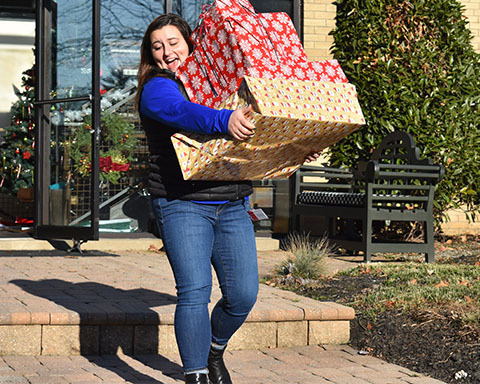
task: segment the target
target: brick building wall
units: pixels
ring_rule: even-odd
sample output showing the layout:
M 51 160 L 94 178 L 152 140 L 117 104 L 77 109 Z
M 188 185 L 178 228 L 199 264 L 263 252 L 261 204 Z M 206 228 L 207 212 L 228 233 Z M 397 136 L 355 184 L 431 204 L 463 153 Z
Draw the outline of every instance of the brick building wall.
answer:
M 333 39 L 328 33 L 335 28 L 335 22 L 336 8 L 333 4 L 333 0 L 304 0 L 304 45 L 307 55 L 310 60 L 321 60 L 333 58 L 330 52 Z M 442 229 L 446 235 L 471 234 L 480 234 L 480 222 L 469 222 L 461 210 L 453 210 L 448 213 L 450 221 L 442 225 Z M 480 53 L 480 0 L 460 0 L 465 7 L 465 15 L 469 22 L 469 26 L 474 36 L 472 44 L 476 51 Z
M 331 58 L 330 48 L 333 42 L 333 37 L 327 34 L 335 28 L 336 5 L 333 5 L 333 0 L 304 0 L 304 29 L 303 33 L 305 50 L 310 60 L 322 60 Z
M 461 2 L 465 7 L 465 15 L 469 22 L 469 26 L 471 31 L 474 36 L 472 43 L 473 46 L 477 52 L 480 52 L 480 0 L 461 0 Z

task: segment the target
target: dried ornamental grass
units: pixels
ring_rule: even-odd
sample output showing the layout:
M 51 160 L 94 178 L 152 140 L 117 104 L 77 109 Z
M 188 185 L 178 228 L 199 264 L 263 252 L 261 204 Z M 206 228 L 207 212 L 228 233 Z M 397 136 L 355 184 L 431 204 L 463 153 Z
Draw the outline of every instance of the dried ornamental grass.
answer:
M 287 239 L 287 244 L 286 251 L 290 254 L 282 263 L 275 268 L 275 273 L 283 277 L 283 283 L 296 283 L 305 284 L 316 280 L 321 277 L 325 269 L 325 262 L 327 257 L 333 253 L 333 247 L 328 243 L 328 239 L 324 237 L 321 239 L 311 239 L 308 234 L 299 234 L 295 233 L 289 235 Z

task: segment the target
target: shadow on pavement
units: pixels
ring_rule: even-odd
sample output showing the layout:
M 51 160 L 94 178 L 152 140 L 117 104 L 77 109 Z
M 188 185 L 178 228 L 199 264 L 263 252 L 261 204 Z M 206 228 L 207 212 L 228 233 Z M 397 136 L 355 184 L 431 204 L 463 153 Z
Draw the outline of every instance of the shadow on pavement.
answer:
M 161 371 L 164 375 L 177 379 L 183 379 L 183 371 L 181 366 L 158 354 L 158 334 L 159 314 L 151 308 L 176 303 L 176 297 L 168 294 L 142 288 L 126 290 L 94 282 L 87 282 L 75 283 L 58 279 L 32 280 L 17 279 L 9 281 L 25 291 L 33 295 L 47 299 L 61 306 L 78 314 L 80 326 L 79 336 L 80 346 L 80 353 L 97 365 L 105 368 L 115 373 L 127 381 L 136 382 L 161 383 L 161 382 L 135 369 L 121 359 L 116 354 L 120 347 L 124 354 L 132 357 L 153 369 Z M 140 332 L 134 333 L 133 325 L 145 325 Z M 135 336 L 142 338 L 134 341 Z

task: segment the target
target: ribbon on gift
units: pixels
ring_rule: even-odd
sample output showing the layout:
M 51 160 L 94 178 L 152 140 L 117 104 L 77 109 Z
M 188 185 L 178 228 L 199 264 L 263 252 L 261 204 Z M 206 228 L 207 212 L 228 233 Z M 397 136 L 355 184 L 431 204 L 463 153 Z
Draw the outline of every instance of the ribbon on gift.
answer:
M 205 35 L 206 24 L 211 23 L 218 22 L 219 19 L 223 19 L 222 23 L 230 25 L 230 31 L 236 31 L 234 24 L 246 31 L 246 34 L 257 41 L 259 45 L 263 45 L 265 41 L 270 42 L 270 49 L 265 48 L 265 52 L 269 53 L 273 53 L 278 64 L 282 64 L 275 46 L 270 35 L 264 19 L 262 19 L 261 14 L 257 14 L 251 5 L 247 2 L 244 2 L 250 6 L 243 4 L 240 0 L 227 2 L 225 1 L 217 0 L 217 3 L 223 3 L 228 11 L 228 13 L 221 18 L 215 18 L 213 10 L 216 9 L 219 16 L 221 16 L 223 12 L 227 12 L 223 9 L 219 9 L 211 6 L 204 10 L 204 11 L 200 17 L 201 21 L 197 28 L 198 28 L 198 36 L 194 33 L 192 38 L 197 44 L 202 41 Z M 254 30 L 255 26 L 259 27 L 263 30 L 264 34 L 263 36 L 254 35 L 250 29 L 245 28 L 245 19 L 248 15 Z M 244 13 L 235 12 L 234 10 L 243 7 Z

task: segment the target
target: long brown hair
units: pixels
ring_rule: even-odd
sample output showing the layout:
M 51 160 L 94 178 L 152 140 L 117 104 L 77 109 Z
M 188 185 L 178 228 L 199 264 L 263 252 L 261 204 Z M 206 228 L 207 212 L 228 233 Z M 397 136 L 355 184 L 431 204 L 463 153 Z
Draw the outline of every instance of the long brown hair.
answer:
M 193 50 L 193 44 L 190 38 L 192 31 L 188 23 L 178 15 L 172 13 L 168 13 L 159 16 L 150 23 L 144 35 L 141 46 L 141 54 L 137 77 L 138 83 L 136 97 L 136 107 L 139 108 L 140 97 L 143 87 L 148 80 L 155 76 L 159 69 L 153 58 L 150 38 L 151 33 L 168 25 L 176 26 L 187 43 L 190 54 Z

